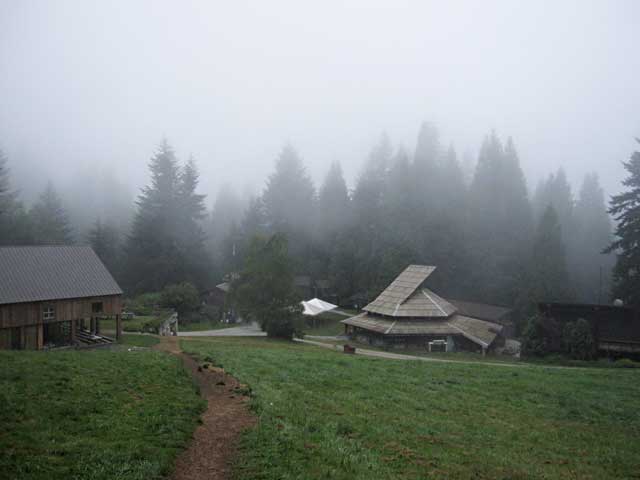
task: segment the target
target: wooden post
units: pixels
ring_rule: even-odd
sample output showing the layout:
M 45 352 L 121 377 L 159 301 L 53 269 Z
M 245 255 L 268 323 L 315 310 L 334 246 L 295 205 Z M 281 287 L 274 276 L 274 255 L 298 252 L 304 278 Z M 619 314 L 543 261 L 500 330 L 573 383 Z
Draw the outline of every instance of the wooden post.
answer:
M 122 328 L 121 315 L 117 313 L 115 317 L 116 321 L 116 341 L 120 341 L 122 334 Z
M 95 317 L 95 331 L 96 335 L 99 335 L 100 333 L 100 317 Z
M 70 339 L 72 344 L 74 344 L 76 339 L 76 322 L 75 320 L 71 320 Z
M 39 350 L 43 349 L 43 324 L 38 324 L 36 328 L 37 328 L 37 349 Z

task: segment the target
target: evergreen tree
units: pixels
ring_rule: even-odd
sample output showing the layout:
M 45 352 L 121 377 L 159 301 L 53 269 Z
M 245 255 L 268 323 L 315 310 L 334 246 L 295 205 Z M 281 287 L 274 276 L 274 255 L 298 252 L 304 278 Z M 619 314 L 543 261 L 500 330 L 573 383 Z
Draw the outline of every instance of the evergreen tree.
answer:
M 188 281 L 200 287 L 204 281 L 208 260 L 204 247 L 204 237 L 200 223 L 204 215 L 203 196 L 196 193 L 198 174 L 193 162 L 189 162 L 181 169 L 173 149 L 164 139 L 149 164 L 151 183 L 143 189 L 137 200 L 137 210 L 126 248 L 126 279 L 128 287 L 134 292 L 159 290 L 168 285 Z
M 310 233 L 313 220 L 315 193 L 315 189 L 299 155 L 291 145 L 286 145 L 282 150 L 276 162 L 275 172 L 269 178 L 263 196 L 265 212 L 268 221 L 273 232 L 283 232 L 288 234 L 301 232 Z
M 12 189 L 9 175 L 8 160 L 0 149 L 0 245 L 11 245 L 32 243 L 29 220 L 27 215 L 21 203 L 17 199 L 17 193 Z
M 300 328 L 300 307 L 294 291 L 293 278 L 293 269 L 287 250 L 287 241 L 285 235 L 277 234 L 269 238 L 256 236 L 251 239 L 243 267 L 238 279 L 233 282 L 231 294 L 233 301 L 242 317 L 248 320 L 259 322 L 262 330 L 267 332 L 267 336 L 291 339 Z
M 11 190 L 11 186 L 9 176 L 9 170 L 7 164 L 7 159 L 1 149 L 0 151 L 0 218 L 11 213 L 15 199 L 15 193 Z
M 635 151 L 628 162 L 622 163 L 629 174 L 622 183 L 628 190 L 611 198 L 609 212 L 614 218 L 617 223 L 615 231 L 616 239 L 607 247 L 606 252 L 615 252 L 617 257 L 613 275 L 613 286 L 612 293 L 614 297 L 622 299 L 625 303 L 636 306 L 640 305 L 640 151 Z M 640 139 L 636 140 L 640 143 Z
M 545 211 L 540 221 L 534 240 L 530 269 L 529 298 L 531 312 L 534 311 L 536 302 L 568 301 L 571 297 L 569 288 L 565 245 L 562 238 L 562 231 L 557 214 L 550 204 Z
M 199 174 L 194 160 L 192 156 L 180 170 L 177 194 L 177 204 L 178 208 L 177 219 L 178 223 L 177 238 L 180 254 L 184 261 L 183 268 L 183 275 L 186 280 L 196 285 L 203 285 L 207 278 L 207 270 L 211 267 L 210 260 L 205 243 L 206 236 L 202 227 L 202 223 L 206 216 L 205 195 L 197 193 L 199 181 Z
M 318 227 L 322 236 L 326 238 L 345 227 L 350 218 L 349 212 L 350 206 L 350 201 L 347 186 L 343 176 L 342 169 L 339 162 L 333 162 L 320 189 L 318 199 L 318 211 L 319 223 Z
M 513 302 L 514 291 L 522 288 L 521 282 L 524 266 L 522 260 L 529 248 L 529 240 L 532 229 L 532 217 L 524 178 L 513 142 L 510 138 L 505 149 L 496 134 L 492 132 L 484 141 L 480 153 L 469 195 L 471 236 L 473 242 L 475 257 L 472 283 L 475 287 L 475 296 L 482 301 L 509 304 Z
M 220 278 L 226 273 L 233 263 L 231 258 L 233 255 L 234 245 L 239 245 L 240 241 L 240 223 L 243 217 L 243 210 L 242 203 L 233 189 L 228 185 L 223 185 L 217 194 L 213 207 L 209 224 L 209 244 L 213 259 L 216 273 L 216 278 Z
M 29 212 L 30 222 L 32 227 L 33 241 L 35 244 L 48 245 L 66 245 L 73 244 L 73 235 L 66 210 L 63 206 L 61 200 L 52 183 L 50 181 Z
M 87 240 L 95 252 L 116 279 L 120 276 L 120 263 L 121 241 L 120 231 L 112 224 L 103 222 L 99 217 L 87 235 Z
M 585 176 L 574 211 L 574 219 L 576 228 L 573 243 L 573 256 L 577 259 L 572 276 L 576 284 L 576 289 L 581 301 L 592 303 L 600 303 L 606 301 L 608 296 L 611 272 L 615 259 L 611 254 L 603 254 L 602 250 L 611 243 L 612 237 L 611 223 L 605 203 L 603 190 L 600 186 L 597 174 L 593 173 Z

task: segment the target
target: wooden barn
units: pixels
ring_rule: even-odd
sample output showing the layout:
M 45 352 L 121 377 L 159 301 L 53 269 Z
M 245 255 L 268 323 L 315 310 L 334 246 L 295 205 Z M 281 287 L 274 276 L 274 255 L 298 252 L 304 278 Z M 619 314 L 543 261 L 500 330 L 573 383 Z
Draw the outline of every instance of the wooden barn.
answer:
M 84 246 L 29 246 L 25 247 L 0 247 L 0 349 L 39 349 L 71 345 L 110 343 L 113 339 L 100 335 L 100 320 L 114 317 L 116 326 L 116 339 L 121 336 L 122 291 L 109 272 L 91 248 Z
M 503 325 L 497 321 L 491 321 L 471 316 L 472 311 L 484 310 L 491 313 L 488 317 L 497 317 L 503 318 L 506 313 L 498 307 L 491 309 L 489 305 L 462 303 L 459 308 L 452 302 L 447 301 L 422 285 L 436 268 L 432 266 L 410 265 L 372 302 L 363 308 L 364 313 L 342 321 L 345 326 L 345 334 L 357 340 L 378 346 L 403 347 L 416 347 L 434 350 L 454 351 L 458 350 L 486 352 L 504 344 Z
M 562 331 L 566 323 L 583 319 L 589 322 L 598 353 L 605 356 L 629 356 L 635 358 L 640 358 L 640 312 L 632 308 L 621 306 L 571 303 L 539 303 L 538 308 L 543 320 L 542 325 L 549 340 L 550 350 L 558 352 L 562 351 Z

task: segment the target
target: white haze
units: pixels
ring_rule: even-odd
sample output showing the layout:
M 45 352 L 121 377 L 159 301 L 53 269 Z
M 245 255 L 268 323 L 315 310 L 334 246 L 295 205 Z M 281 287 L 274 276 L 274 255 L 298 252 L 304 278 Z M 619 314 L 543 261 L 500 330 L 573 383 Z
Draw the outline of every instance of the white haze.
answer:
M 640 28 L 640 2 L 634 1 L 414 1 L 232 2 L 136 1 L 0 1 L 0 146 L 8 155 L 14 181 L 29 199 L 51 178 L 63 189 L 72 189 L 83 171 L 113 171 L 134 192 L 147 181 L 147 162 L 164 134 L 183 159 L 193 153 L 201 170 L 203 192 L 211 194 L 225 182 L 240 189 L 260 190 L 283 143 L 290 142 L 298 149 L 317 184 L 333 160 L 340 160 L 352 186 L 365 156 L 384 130 L 396 144 L 412 150 L 421 121 L 436 122 L 445 145 L 452 141 L 461 156 L 467 150 L 475 155 L 484 135 L 492 129 L 515 140 L 530 187 L 541 177 L 563 165 L 576 191 L 584 172 L 597 171 L 608 194 L 618 190 L 623 174 L 620 162 L 628 158 L 640 133 Z

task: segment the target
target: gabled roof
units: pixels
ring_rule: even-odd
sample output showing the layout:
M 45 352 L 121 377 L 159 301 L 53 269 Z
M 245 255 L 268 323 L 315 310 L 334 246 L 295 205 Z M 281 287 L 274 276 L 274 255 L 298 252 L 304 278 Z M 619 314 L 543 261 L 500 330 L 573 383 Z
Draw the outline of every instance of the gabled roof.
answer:
M 437 267 L 432 266 L 410 265 L 372 302 L 362 309 L 368 312 L 393 317 L 447 318 L 456 312 L 456 308 L 448 302 L 427 288 L 420 288 L 422 284 Z
M 512 309 L 502 306 L 481 303 L 450 299 L 449 302 L 455 306 L 460 314 L 473 317 L 484 320 L 502 324 L 509 324 L 512 322 L 506 317 L 511 313 Z
M 30 246 L 26 247 L 0 247 L 0 304 L 19 303 L 63 299 L 118 295 L 124 293 L 94 251 L 89 246 Z

